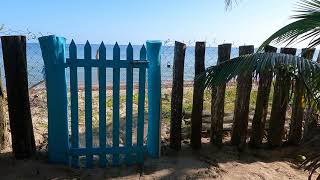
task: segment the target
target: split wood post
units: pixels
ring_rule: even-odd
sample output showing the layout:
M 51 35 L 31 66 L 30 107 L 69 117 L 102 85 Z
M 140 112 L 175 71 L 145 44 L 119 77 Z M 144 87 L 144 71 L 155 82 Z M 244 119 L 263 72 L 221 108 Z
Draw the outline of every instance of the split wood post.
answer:
M 250 141 L 250 146 L 253 147 L 260 147 L 262 143 L 263 138 L 265 131 L 265 125 L 266 119 L 268 112 L 268 106 L 269 98 L 273 76 L 273 73 L 271 69 L 267 69 L 265 70 L 259 74 L 259 84 L 256 103 L 255 111 L 254 116 L 252 122 L 252 129 Z M 277 48 L 271 46 L 267 46 L 264 48 L 266 53 L 276 53 L 277 49 Z
M 274 88 L 274 93 L 271 113 L 268 131 L 268 143 L 269 147 L 277 147 L 282 145 L 282 140 L 284 133 L 284 129 L 286 117 L 286 113 L 289 99 L 289 93 L 291 85 L 291 79 L 284 68 L 279 68 L 277 69 L 276 70 L 276 78 Z M 296 53 L 296 49 L 294 48 L 281 48 L 281 53 L 295 55 Z
M 242 148 L 246 143 L 247 134 L 248 128 L 249 108 L 250 102 L 250 95 L 252 87 L 252 72 L 247 72 L 249 73 L 244 73 L 239 75 L 237 78 L 237 84 L 236 95 L 234 112 L 233 125 L 232 131 L 231 142 L 233 145 L 238 146 Z M 240 46 L 239 49 L 239 56 L 250 54 L 254 53 L 254 46 L 250 45 L 248 46 Z
M 204 90 L 199 83 L 196 82 L 196 77 L 205 71 L 205 49 L 206 47 L 205 42 L 196 42 L 195 53 L 195 77 L 194 81 L 193 100 L 192 110 L 191 125 L 191 145 L 193 149 L 197 149 L 201 148 L 201 141 L 202 121 L 203 102 Z
M 186 45 L 183 43 L 176 41 L 175 44 L 174 51 L 173 74 L 171 102 L 171 112 L 170 133 L 170 146 L 172 149 L 179 150 L 181 149 L 181 126 L 183 115 L 182 116 L 183 97 L 183 93 L 184 71 L 184 65 L 185 57 Z
M 295 122 L 292 121 L 290 125 L 289 138 L 289 143 L 294 144 L 298 144 L 302 137 L 304 140 L 308 140 L 308 138 L 312 136 L 312 129 L 316 128 L 318 123 L 317 121 L 318 119 L 317 114 L 313 108 L 309 106 L 304 112 L 304 107 L 302 107 L 303 109 L 302 113 L 302 118 Z M 314 56 L 315 50 L 314 48 L 310 49 L 303 48 L 302 51 L 301 56 L 312 61 Z M 302 123 L 304 120 L 304 127 L 303 138 L 302 135 Z M 302 99 L 304 95 L 304 91 L 300 93 L 302 93 L 302 98 L 301 96 Z M 302 87 L 304 82 L 300 82 Z M 300 113 L 298 117 L 301 117 Z M 292 130 L 291 132 L 291 128 L 292 126 Z M 297 138 L 296 139 L 296 140 L 293 139 Z M 303 103 L 303 98 L 302 101 Z M 291 136 L 291 141 L 290 139 Z
M 302 125 L 304 117 L 304 104 L 303 100 L 304 94 L 304 85 L 302 80 L 297 79 L 295 82 L 294 91 L 294 97 L 290 127 L 288 140 L 288 144 L 295 145 L 299 144 L 300 141 L 302 137 Z M 308 59 L 312 59 L 313 55 L 314 55 L 315 49 L 302 49 L 302 51 L 301 56 Z
M 162 42 L 157 40 L 151 40 L 146 42 L 147 52 L 147 60 L 149 61 L 148 76 L 148 121 L 147 148 L 148 154 L 152 157 L 156 158 L 160 157 L 160 141 L 161 135 L 160 137 L 161 131 L 161 67 L 160 69 L 161 62 L 161 58 L 160 54 L 162 45 Z
M 1 37 L 3 56 L 5 73 L 6 77 L 6 84 L 8 100 L 9 117 L 12 140 L 12 147 L 14 156 L 18 159 L 28 158 L 34 154 L 36 149 L 32 123 L 30 105 L 29 101 L 28 82 L 26 51 L 26 36 L 3 36 Z
M 66 71 L 65 65 L 66 61 L 66 42 L 65 38 L 52 35 L 48 36 L 39 37 L 39 41 L 45 66 L 46 82 L 47 97 L 48 115 L 48 156 L 49 162 L 56 163 L 60 163 L 69 164 L 69 158 L 68 154 L 69 148 L 68 120 L 68 103 L 67 94 Z
M 218 87 L 217 86 L 216 96 L 212 113 L 213 118 L 211 119 L 212 121 L 211 128 L 213 125 L 213 131 L 211 131 L 211 143 L 214 143 L 219 146 L 222 146 L 223 130 L 224 109 L 225 93 L 226 85 L 222 85 Z M 225 61 L 230 59 L 231 49 L 231 44 L 223 44 L 218 46 L 218 59 L 217 64 L 219 64 Z

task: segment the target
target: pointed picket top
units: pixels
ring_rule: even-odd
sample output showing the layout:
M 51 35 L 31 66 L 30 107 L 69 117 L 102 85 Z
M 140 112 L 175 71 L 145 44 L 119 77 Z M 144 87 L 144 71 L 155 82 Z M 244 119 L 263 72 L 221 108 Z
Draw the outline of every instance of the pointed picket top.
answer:
M 75 43 L 73 39 L 72 40 L 69 46 L 69 56 L 71 61 L 75 61 L 77 58 L 77 48 Z
M 91 54 L 92 54 L 91 50 L 91 46 L 88 40 L 87 40 L 84 47 L 84 58 L 87 59 L 91 59 Z
M 133 48 L 131 44 L 132 43 L 129 43 L 126 50 L 127 60 L 133 60 Z
M 140 50 L 140 60 L 146 60 L 146 49 L 144 44 Z
M 116 42 L 113 49 L 113 60 L 120 60 L 120 48 L 117 42 Z
M 102 41 L 99 47 L 99 51 L 98 58 L 100 60 L 106 60 L 106 48 L 103 41 Z

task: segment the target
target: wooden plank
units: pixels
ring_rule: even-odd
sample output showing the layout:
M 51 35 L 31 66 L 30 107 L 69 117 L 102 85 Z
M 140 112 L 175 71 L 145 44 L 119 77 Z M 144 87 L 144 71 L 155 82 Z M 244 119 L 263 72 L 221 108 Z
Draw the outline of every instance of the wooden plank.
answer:
M 27 158 L 34 155 L 36 149 L 32 123 L 30 106 L 29 102 L 28 81 L 26 51 L 26 36 L 2 36 L 1 38 L 6 82 L 8 102 L 9 117 L 12 140 L 12 147 L 14 156 L 19 159 Z
M 172 87 L 171 106 L 171 112 L 170 133 L 170 146 L 172 149 L 179 150 L 181 149 L 181 125 L 183 116 L 182 115 L 183 92 L 184 68 L 185 54 L 186 49 L 186 45 L 183 43 L 177 41 L 175 42 L 174 53 L 173 75 Z
M 78 156 L 87 155 L 95 155 L 106 154 L 110 154 L 112 155 L 117 153 L 118 155 L 119 153 L 122 154 L 134 153 L 140 151 L 141 151 L 141 147 L 135 146 L 130 147 L 132 148 L 122 147 L 116 147 L 98 148 L 92 148 L 90 152 L 88 152 L 86 148 L 77 148 L 75 149 L 71 148 L 69 152 L 70 154 Z M 144 152 L 148 151 L 147 150 L 146 146 L 144 146 L 142 150 Z
M 126 74 L 126 147 L 129 148 L 132 146 L 132 123 L 133 103 L 133 69 L 132 64 L 130 64 L 127 69 Z M 128 61 L 132 61 L 133 59 L 133 49 L 131 44 L 130 42 L 126 50 L 127 60 Z M 127 164 L 131 164 L 132 162 L 131 154 L 126 154 L 126 158 L 125 160 Z
M 139 71 L 139 86 L 138 105 L 138 114 L 137 133 L 137 144 L 138 148 L 140 148 L 137 154 L 138 162 L 138 163 L 142 163 L 144 159 L 143 158 L 142 149 L 144 145 L 143 143 L 144 141 L 144 119 L 145 113 L 144 115 L 145 109 L 145 93 L 146 73 L 146 68 L 140 68 Z M 141 60 L 145 60 L 146 58 L 146 50 L 144 46 L 143 46 L 140 51 L 140 58 Z
M 269 147 L 277 147 L 282 145 L 282 140 L 284 133 L 284 126 L 286 118 L 286 113 L 289 100 L 289 93 L 291 85 L 291 79 L 289 75 L 287 74 L 285 69 L 281 68 L 279 68 L 276 72 L 276 78 L 274 88 L 274 93 L 272 106 L 268 133 L 268 143 Z M 296 53 L 296 49 L 292 48 L 281 48 L 281 53 L 295 55 Z
M 92 67 L 88 66 L 84 68 L 85 74 L 85 122 L 85 129 L 86 147 L 88 152 L 90 152 L 93 144 L 92 139 L 93 134 L 92 133 Z M 92 56 L 91 47 L 88 41 L 87 41 L 84 47 L 84 56 L 85 60 L 91 60 Z M 93 163 L 93 156 L 91 155 L 87 155 L 86 158 L 86 166 L 88 167 L 92 167 Z
M 253 147 L 259 147 L 262 145 L 262 141 L 265 133 L 265 124 L 268 112 L 268 106 L 269 98 L 273 76 L 273 72 L 270 70 L 264 70 L 266 71 L 260 73 L 259 76 L 259 84 L 256 103 L 255 111 L 252 123 L 252 131 L 250 141 L 250 146 Z M 270 46 L 266 46 L 265 48 L 265 52 L 276 52 L 277 48 Z
M 161 41 L 153 40 L 155 41 L 147 41 L 147 58 L 149 62 L 148 77 L 148 124 L 147 145 L 148 153 L 150 157 L 158 158 L 160 155 L 160 145 L 161 123 L 161 67 L 160 69 L 161 62 L 160 53 L 162 44 Z
M 304 120 L 304 114 L 305 108 L 304 110 L 305 103 L 303 97 L 304 99 L 304 93 L 305 91 L 303 81 L 301 80 L 296 79 L 294 89 L 294 94 L 291 120 L 289 134 L 288 140 L 288 144 L 293 145 L 297 145 L 300 143 L 302 136 L 303 123 L 305 120 L 305 125 L 304 132 L 308 131 L 308 126 L 310 122 L 307 121 L 313 119 L 310 117 L 306 117 Z M 314 48 L 310 49 L 302 49 L 301 57 L 312 60 L 315 52 Z M 312 113 L 312 109 L 310 109 L 311 111 Z
M 237 146 L 241 149 L 245 147 L 246 143 L 248 127 L 249 112 L 250 96 L 251 91 L 252 87 L 252 73 L 250 72 L 251 73 L 246 73 L 240 74 L 237 78 L 237 84 L 236 95 L 234 112 L 233 125 L 233 129 L 231 137 L 231 143 L 236 146 Z M 250 54 L 254 53 L 254 46 L 240 46 L 239 49 L 239 56 Z
M 194 84 L 193 97 L 192 113 L 191 122 L 191 145 L 193 149 L 197 149 L 201 148 L 201 139 L 202 123 L 202 119 L 203 103 L 204 89 L 197 83 Z M 198 75 L 199 75 L 205 71 L 205 51 L 206 45 L 205 47 L 205 42 L 196 42 L 195 53 L 195 80 Z
M 120 68 L 113 68 L 113 146 L 114 148 L 118 148 L 119 146 L 119 135 L 120 127 L 119 123 L 120 115 L 119 117 L 120 101 L 120 94 L 119 96 L 120 90 Z M 120 62 L 120 48 L 118 44 L 119 43 L 116 43 L 113 49 L 113 60 L 119 62 Z M 119 163 L 119 153 L 115 153 L 114 155 L 113 153 L 113 157 L 112 161 L 113 165 L 118 165 Z
M 104 67 L 99 67 L 98 71 L 99 77 L 98 76 L 99 84 L 99 147 L 102 148 L 106 148 L 106 68 Z M 106 48 L 103 42 L 100 44 L 99 51 L 99 61 L 106 61 Z M 102 153 L 99 157 L 99 163 L 100 167 L 105 167 L 107 163 L 106 156 L 106 154 Z
M 226 84 L 221 86 L 217 87 L 216 98 L 214 103 L 214 107 L 215 107 L 212 115 L 215 122 L 214 121 L 215 126 L 214 131 L 211 132 L 211 143 L 215 143 L 216 145 L 221 146 L 222 145 L 223 131 L 224 108 L 225 94 Z M 217 62 L 218 64 L 230 59 L 231 49 L 231 44 L 223 44 L 218 46 L 218 60 Z
M 66 64 L 66 60 L 65 53 L 66 45 L 65 38 L 52 35 L 50 36 L 44 36 L 39 39 L 40 45 L 45 66 L 46 80 L 47 95 L 48 117 L 48 156 L 49 162 L 56 163 L 60 163 L 69 164 L 69 158 L 68 151 L 70 147 L 69 142 L 70 140 L 68 130 L 68 105 L 67 92 L 66 73 L 66 69 L 58 64 Z
M 70 83 L 71 113 L 71 147 L 74 148 L 79 148 L 79 140 L 78 119 L 78 85 L 77 68 L 74 63 L 76 62 L 77 58 L 77 48 L 75 43 L 72 39 L 70 46 L 69 47 L 69 53 L 71 66 L 70 67 Z M 72 156 L 72 160 L 71 165 L 74 167 L 79 167 L 79 157 L 77 156 Z
M 117 68 L 127 68 L 132 65 L 134 69 L 135 68 L 139 68 L 148 67 L 148 62 L 146 61 L 134 60 L 129 62 L 127 61 L 122 61 L 116 62 L 112 60 L 101 61 L 91 60 L 78 59 L 76 63 L 74 64 L 78 67 L 92 67 Z M 72 65 L 69 63 L 64 63 L 66 64 L 61 64 L 61 66 L 65 67 L 69 67 Z M 67 60 L 69 60 L 68 58 Z

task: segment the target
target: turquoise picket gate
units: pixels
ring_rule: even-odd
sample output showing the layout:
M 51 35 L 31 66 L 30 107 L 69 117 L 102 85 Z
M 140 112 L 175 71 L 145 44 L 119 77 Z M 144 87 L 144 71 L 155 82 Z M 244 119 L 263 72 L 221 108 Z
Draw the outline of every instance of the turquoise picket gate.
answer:
M 143 163 L 144 156 L 159 157 L 160 153 L 160 91 L 161 87 L 160 66 L 160 57 L 161 41 L 147 41 L 146 46 L 141 48 L 139 60 L 133 60 L 133 49 L 130 43 L 127 48 L 127 56 L 126 60 L 120 60 L 120 49 L 117 42 L 113 49 L 113 60 L 106 60 L 106 50 L 105 46 L 102 42 L 99 48 L 99 60 L 92 59 L 91 47 L 88 41 L 84 47 L 84 59 L 77 59 L 77 47 L 73 40 L 69 46 L 69 58 L 66 58 L 66 42 L 65 38 L 52 35 L 39 38 L 43 58 L 45 66 L 48 110 L 48 157 L 50 162 L 55 163 L 59 163 L 70 164 L 74 167 L 79 167 L 79 161 L 80 157 L 85 157 L 86 167 L 92 167 L 96 155 L 99 160 L 99 166 L 104 167 L 108 164 L 117 165 L 124 161 L 126 164 L 139 163 Z M 99 147 L 93 147 L 92 110 L 92 68 L 98 68 L 99 100 Z M 85 123 L 85 147 L 79 148 L 79 128 L 78 124 L 79 120 L 78 107 L 78 83 L 77 68 L 84 68 L 85 113 L 84 121 Z M 106 77 L 106 68 L 113 68 L 112 121 L 112 146 L 107 144 L 106 139 L 106 97 Z M 125 142 L 123 146 L 119 146 L 119 128 L 120 117 L 119 113 L 120 105 L 120 68 L 126 68 L 126 109 Z M 132 140 L 133 128 L 132 124 L 133 98 L 133 68 L 139 69 L 138 107 L 137 134 L 137 143 L 133 145 Z M 148 70 L 148 122 L 147 143 L 144 144 L 145 89 L 146 78 L 146 70 Z M 70 132 L 68 126 L 68 101 L 67 94 L 70 90 L 71 117 Z M 70 89 L 67 85 L 66 70 L 68 67 L 70 71 Z M 111 162 L 107 161 L 112 158 Z

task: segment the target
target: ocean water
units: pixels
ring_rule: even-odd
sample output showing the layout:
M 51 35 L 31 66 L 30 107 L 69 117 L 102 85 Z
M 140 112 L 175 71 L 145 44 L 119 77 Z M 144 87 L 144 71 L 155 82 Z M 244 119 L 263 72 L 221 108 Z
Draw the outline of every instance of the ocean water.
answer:
M 27 60 L 28 78 L 29 88 L 36 84 L 44 80 L 44 65 L 39 44 L 37 43 L 27 43 Z M 163 46 L 161 52 L 161 75 L 162 81 L 172 81 L 172 72 L 174 52 L 174 46 Z M 194 70 L 195 58 L 194 47 L 190 46 L 186 49 L 185 61 L 184 74 L 184 81 L 192 81 L 194 78 Z M 205 66 L 208 67 L 216 64 L 218 48 L 216 47 L 207 47 L 205 55 Z M 143 45 L 133 45 L 133 50 L 134 60 L 139 60 L 139 55 L 140 49 Z M 84 68 L 78 68 L 78 81 L 80 85 L 84 83 Z M 0 55 L 1 77 L 3 83 L 5 83 L 2 54 L 2 50 L 0 47 Z M 84 44 L 78 44 L 77 47 L 78 58 L 83 58 L 84 54 Z M 107 59 L 112 59 L 113 53 L 113 45 L 106 45 Z M 94 86 L 98 84 L 97 72 L 97 68 L 93 68 L 92 73 L 92 82 Z M 121 60 L 126 60 L 126 45 L 120 45 L 120 49 L 121 53 L 120 56 Z M 92 52 L 92 58 L 96 59 L 95 58 L 96 53 L 99 47 L 98 44 L 91 44 Z M 112 82 L 112 69 L 107 67 L 107 84 Z M 121 68 L 120 72 L 120 76 L 121 82 L 126 82 L 126 70 Z M 238 57 L 238 48 L 232 48 L 231 57 Z M 138 69 L 134 69 L 134 82 L 138 82 Z M 67 67 L 67 81 L 69 81 L 69 72 Z M 68 58 L 69 57 L 68 44 L 66 52 Z M 318 50 L 314 57 L 315 60 L 318 55 Z

